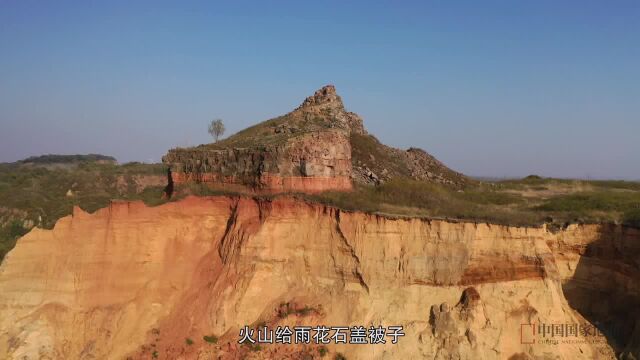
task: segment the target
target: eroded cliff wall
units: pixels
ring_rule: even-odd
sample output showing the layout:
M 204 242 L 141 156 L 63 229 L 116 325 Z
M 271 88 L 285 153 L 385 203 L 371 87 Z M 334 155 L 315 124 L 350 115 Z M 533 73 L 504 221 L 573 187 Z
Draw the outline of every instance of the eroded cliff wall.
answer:
M 0 358 L 139 359 L 254 358 L 259 359 L 308 358 L 308 354 L 318 354 L 313 345 L 268 345 L 258 349 L 236 344 L 242 326 L 316 325 L 337 326 L 403 325 L 405 334 L 398 344 L 364 345 L 328 345 L 329 354 L 341 352 L 349 359 L 535 359 L 605 359 L 614 357 L 614 349 L 607 343 L 525 344 L 522 338 L 522 324 L 560 324 L 589 323 L 568 302 L 563 287 L 609 271 L 614 280 L 597 279 L 620 286 L 627 294 L 637 294 L 638 283 L 633 281 L 639 236 L 638 231 L 594 225 L 574 225 L 556 234 L 541 228 L 524 228 L 418 219 L 398 219 L 343 211 L 290 198 L 267 201 L 229 197 L 191 198 L 151 208 L 137 202 L 117 202 L 91 215 L 76 208 L 73 215 L 60 220 L 52 231 L 35 229 L 22 238 L 0 266 Z M 602 262 L 589 273 L 586 249 L 612 238 L 627 252 L 628 268 Z M 215 345 L 201 339 L 212 333 L 219 339 Z
M 327 130 L 301 134 L 284 139 L 279 143 L 257 147 L 216 149 L 200 148 L 170 150 L 163 160 L 166 164 L 170 164 L 175 182 L 180 183 L 193 182 L 243 185 L 253 189 L 274 192 L 292 191 L 315 192 L 330 190 L 348 190 L 352 189 L 351 178 L 351 148 L 347 133 L 341 130 Z

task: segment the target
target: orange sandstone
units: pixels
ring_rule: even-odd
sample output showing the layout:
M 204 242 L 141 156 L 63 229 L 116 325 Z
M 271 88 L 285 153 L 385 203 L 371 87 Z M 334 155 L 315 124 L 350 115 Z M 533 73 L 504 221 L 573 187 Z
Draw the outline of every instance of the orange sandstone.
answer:
M 0 358 L 103 359 L 147 359 L 155 355 L 162 359 L 303 358 L 309 350 L 308 346 L 268 345 L 256 352 L 237 344 L 239 329 L 245 325 L 365 325 L 402 325 L 406 334 L 397 345 L 327 345 L 330 353 L 342 352 L 350 359 L 402 359 L 425 358 L 507 359 L 522 353 L 532 358 L 552 355 L 560 359 L 590 359 L 614 356 L 610 345 L 564 344 L 552 347 L 521 344 L 520 325 L 586 322 L 568 303 L 562 285 L 583 279 L 581 248 L 613 236 L 631 251 L 637 251 L 639 232 L 597 225 L 574 225 L 556 234 L 543 229 L 421 219 L 397 219 L 368 214 L 347 212 L 290 198 L 278 198 L 272 201 L 225 197 L 190 198 L 150 208 L 139 202 L 115 202 L 91 215 L 76 208 L 73 215 L 60 219 L 53 230 L 35 229 L 19 240 L 0 267 Z M 615 274 L 631 295 L 639 293 L 635 269 L 619 270 L 602 262 L 597 273 Z M 313 311 L 282 313 L 283 303 L 295 310 L 307 307 Z M 214 334 L 220 339 L 215 345 L 205 342 L 202 336 Z

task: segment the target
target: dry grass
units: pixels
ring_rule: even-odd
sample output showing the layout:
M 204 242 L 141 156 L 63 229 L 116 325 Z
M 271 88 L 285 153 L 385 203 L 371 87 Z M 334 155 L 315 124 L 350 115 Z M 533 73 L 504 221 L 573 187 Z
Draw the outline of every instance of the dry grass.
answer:
M 488 222 L 511 225 L 539 226 L 544 223 L 560 226 L 575 222 L 618 222 L 635 226 L 640 222 L 640 189 L 639 184 L 632 182 L 593 182 L 566 180 L 543 179 L 532 185 L 530 180 L 512 181 L 505 183 L 482 183 L 457 190 L 442 185 L 403 179 L 396 179 L 377 187 L 358 187 L 352 193 L 330 192 L 308 197 L 312 200 L 336 206 L 348 210 L 359 210 L 376 213 L 409 216 L 420 216 Z

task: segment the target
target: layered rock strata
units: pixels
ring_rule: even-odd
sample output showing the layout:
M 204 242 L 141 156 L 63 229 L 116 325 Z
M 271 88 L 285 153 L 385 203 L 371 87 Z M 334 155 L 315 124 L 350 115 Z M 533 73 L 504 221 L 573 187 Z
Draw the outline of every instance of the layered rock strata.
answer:
M 348 139 L 341 130 L 314 132 L 286 139 L 283 143 L 256 148 L 201 149 L 193 150 L 172 150 L 162 160 L 171 165 L 174 180 L 177 184 L 191 182 L 246 185 L 252 189 L 279 192 L 289 191 L 316 192 L 327 190 L 348 190 L 352 188 L 351 179 L 351 148 Z
M 542 342 L 548 339 L 526 332 L 529 326 L 596 323 L 597 317 L 584 317 L 572 307 L 566 291 L 582 296 L 586 307 L 602 300 L 589 298 L 589 292 L 616 288 L 625 298 L 631 314 L 638 291 L 638 261 L 640 232 L 618 226 L 574 225 L 556 233 L 543 228 L 527 228 L 421 219 L 401 219 L 346 211 L 285 197 L 269 201 L 230 197 L 190 198 L 150 208 L 139 202 L 115 202 L 91 215 L 76 208 L 73 215 L 60 219 L 53 230 L 35 229 L 19 240 L 0 267 L 0 358 L 103 359 L 275 359 L 307 359 L 320 351 L 317 345 L 265 345 L 254 347 L 237 345 L 241 327 L 300 325 L 353 326 L 402 325 L 405 333 L 398 344 L 356 345 L 326 345 L 322 351 L 352 359 L 609 359 L 617 352 L 638 356 L 631 333 L 624 344 L 612 344 L 613 337 L 601 337 L 602 342 Z
M 218 144 L 185 149 L 171 149 L 162 161 L 169 165 L 174 174 L 174 179 L 177 183 L 194 182 L 243 185 L 254 190 L 272 192 L 318 192 L 328 190 L 351 190 L 351 145 L 349 139 L 350 132 L 365 133 L 361 119 L 355 114 L 346 111 L 333 86 L 329 85 L 324 87 L 308 98 L 294 111 L 268 124 L 259 124 L 255 130 L 247 133 L 241 132 Z

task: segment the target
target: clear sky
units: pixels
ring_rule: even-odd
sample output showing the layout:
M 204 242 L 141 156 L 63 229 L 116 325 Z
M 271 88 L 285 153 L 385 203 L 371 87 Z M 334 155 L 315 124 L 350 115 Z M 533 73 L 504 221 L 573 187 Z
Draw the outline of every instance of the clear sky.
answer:
M 168 148 L 210 142 L 206 124 L 216 116 L 225 120 L 228 135 L 247 126 L 290 111 L 321 85 L 334 84 L 349 110 L 361 114 L 369 131 L 387 144 L 404 148 L 411 146 L 422 147 L 456 170 L 476 176 L 522 176 L 535 173 L 543 176 L 640 179 L 640 1 L 383 1 L 106 1 L 58 1 L 0 0 L 0 162 L 46 153 L 100 153 L 114 156 L 121 161 L 158 161 Z

